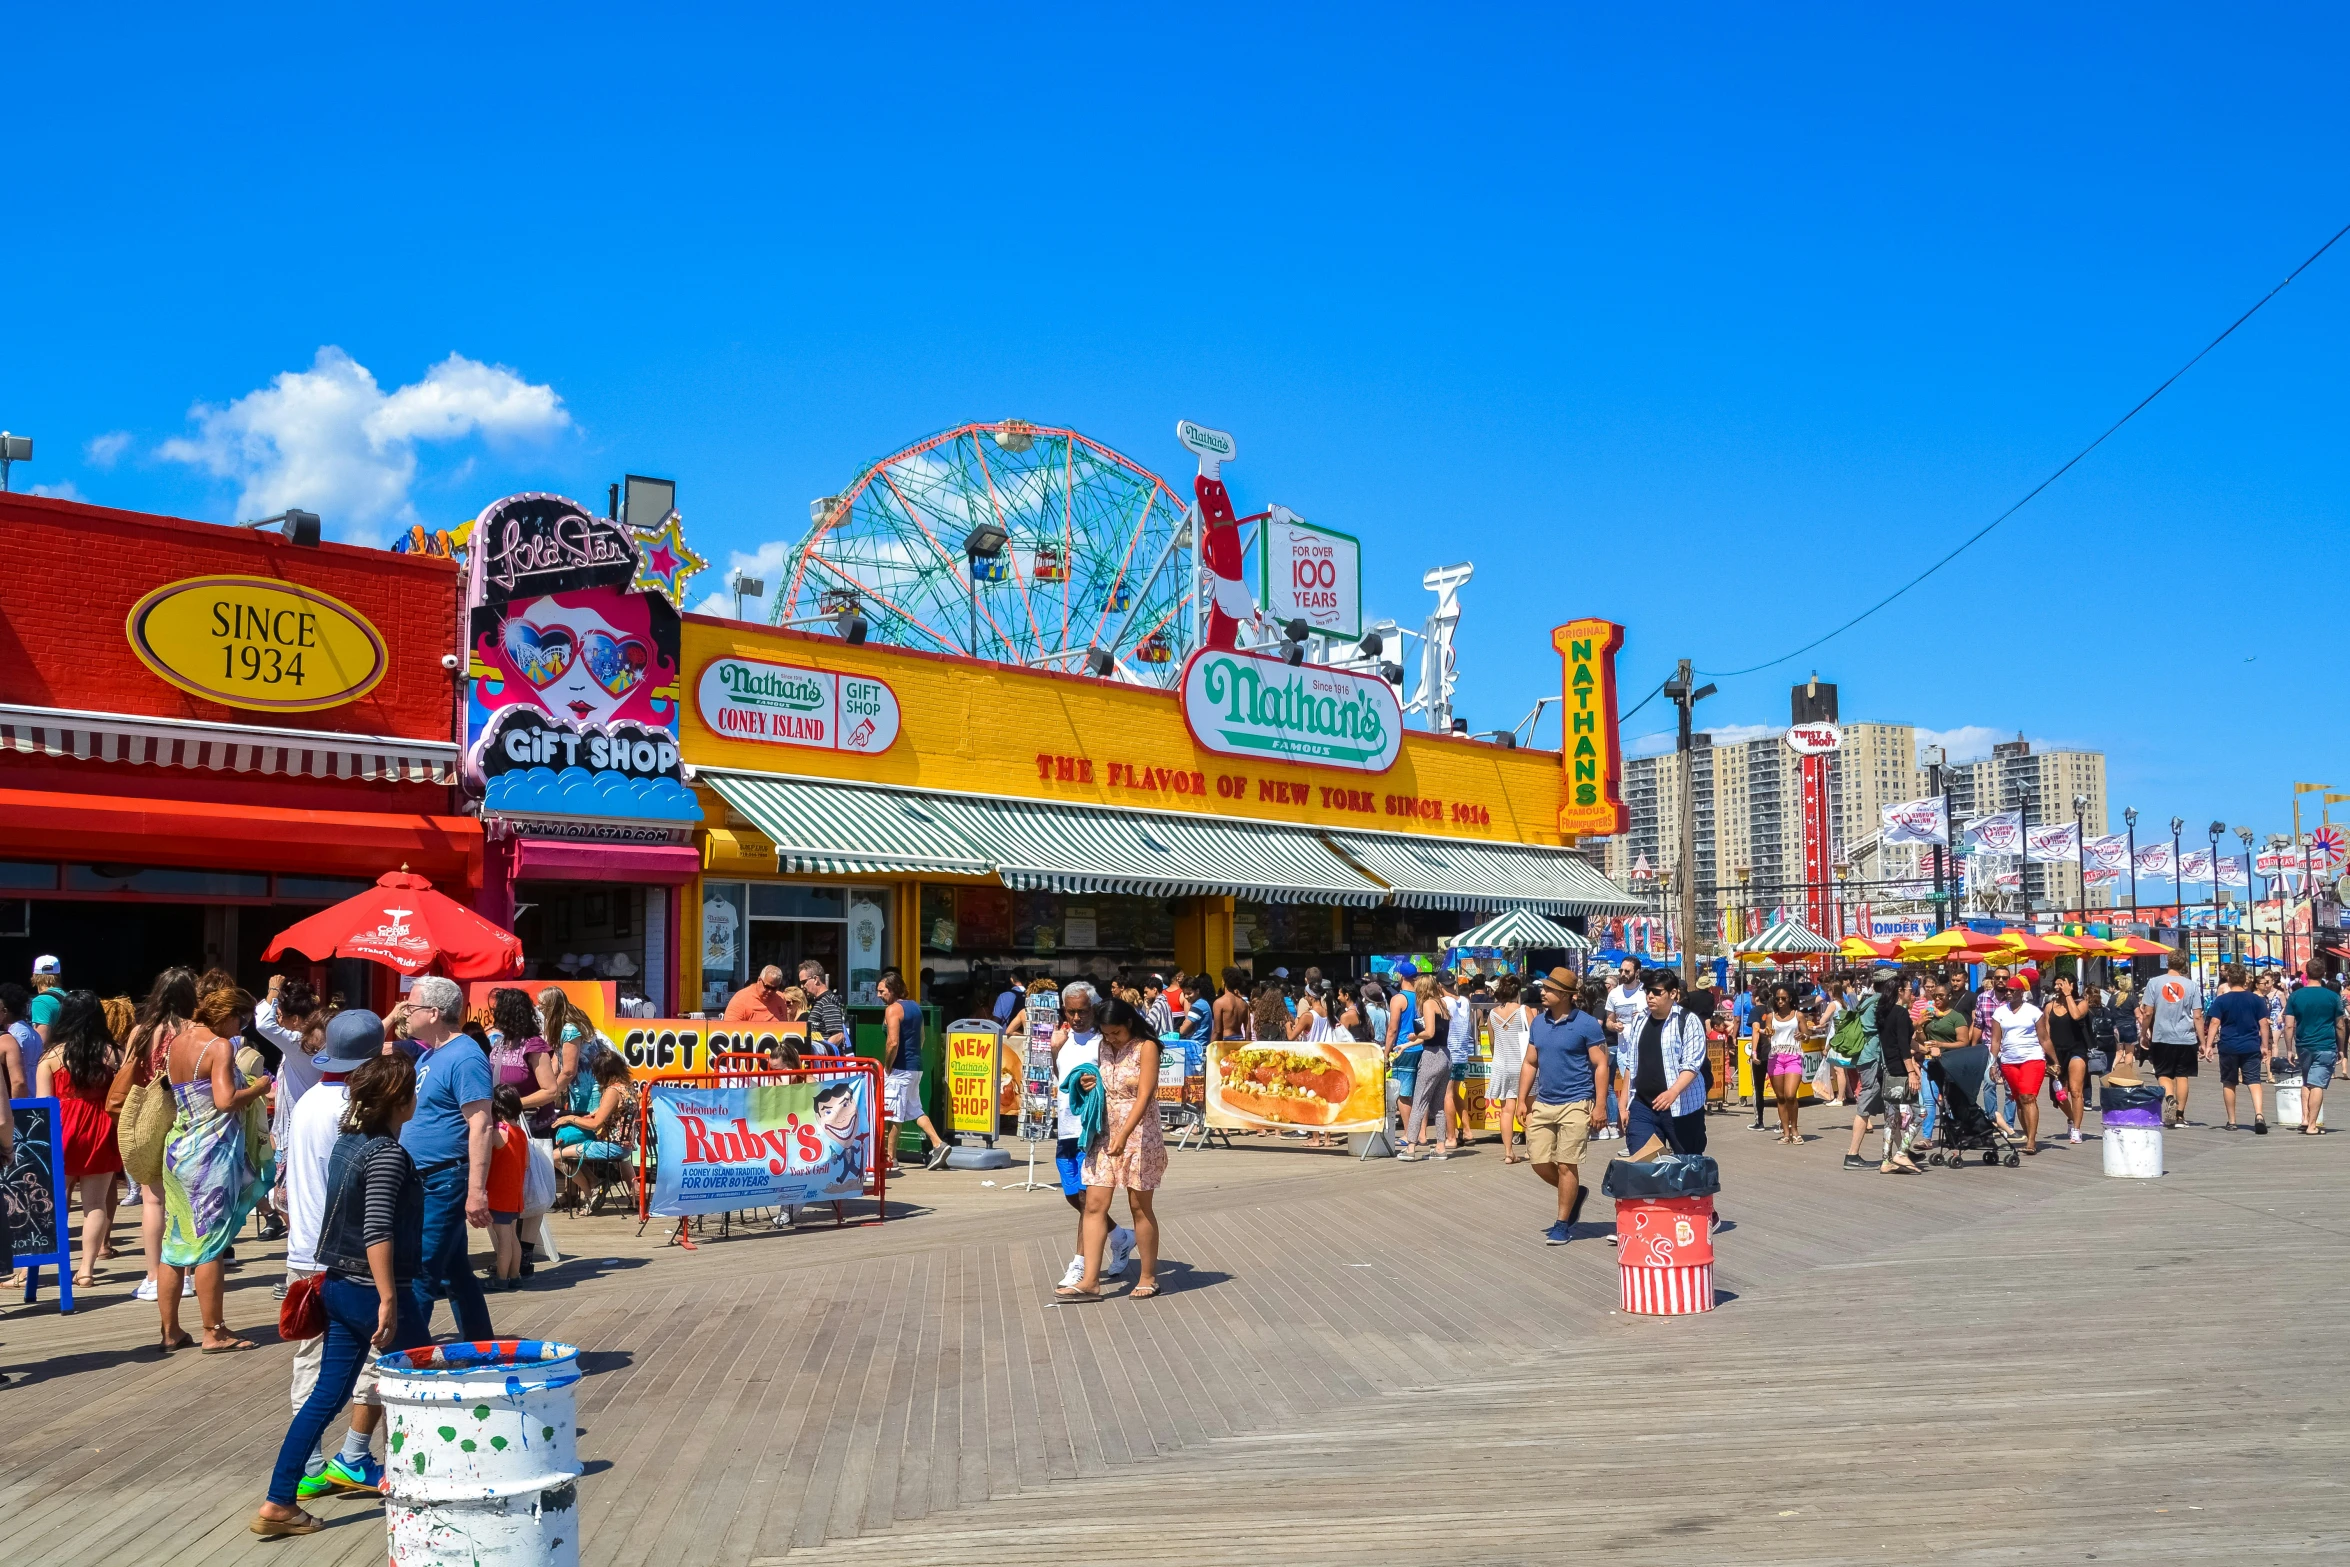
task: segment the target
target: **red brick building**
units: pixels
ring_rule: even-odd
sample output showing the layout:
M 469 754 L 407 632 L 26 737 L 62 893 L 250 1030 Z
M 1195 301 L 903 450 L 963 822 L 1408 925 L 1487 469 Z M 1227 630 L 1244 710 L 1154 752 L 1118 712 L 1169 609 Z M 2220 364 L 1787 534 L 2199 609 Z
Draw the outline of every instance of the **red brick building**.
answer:
M 459 813 L 457 728 L 460 573 L 449 561 L 329 544 L 301 547 L 274 531 L 218 526 L 36 497 L 0 495 L 0 525 L 12 571 L 0 608 L 0 977 L 23 982 L 35 954 L 58 954 L 69 985 L 136 994 L 168 963 L 221 964 L 256 985 L 260 951 L 278 930 L 405 864 L 464 901 L 481 882 L 482 836 L 477 819 Z M 360 967 L 334 978 L 356 1001 L 375 983 Z

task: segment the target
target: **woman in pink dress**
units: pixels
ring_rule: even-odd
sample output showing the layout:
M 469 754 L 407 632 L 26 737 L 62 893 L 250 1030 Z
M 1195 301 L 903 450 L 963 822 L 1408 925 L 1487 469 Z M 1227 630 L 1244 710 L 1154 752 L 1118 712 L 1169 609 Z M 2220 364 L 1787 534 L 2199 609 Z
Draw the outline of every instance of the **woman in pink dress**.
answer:
M 1147 1301 L 1160 1293 L 1155 1273 L 1160 1239 L 1152 1198 L 1166 1170 L 1167 1157 L 1156 1100 L 1160 1049 L 1158 1038 L 1139 1009 L 1121 998 L 1104 998 L 1099 1009 L 1098 1087 L 1084 1099 L 1100 1098 L 1098 1107 L 1080 1101 L 1081 1138 L 1086 1144 L 1083 1172 L 1085 1195 L 1082 1223 L 1084 1271 L 1077 1285 L 1056 1287 L 1056 1297 L 1065 1301 L 1098 1300 L 1104 1253 L 1110 1232 L 1109 1206 L 1117 1188 L 1125 1189 L 1132 1216 L 1140 1278 L 1128 1298 Z

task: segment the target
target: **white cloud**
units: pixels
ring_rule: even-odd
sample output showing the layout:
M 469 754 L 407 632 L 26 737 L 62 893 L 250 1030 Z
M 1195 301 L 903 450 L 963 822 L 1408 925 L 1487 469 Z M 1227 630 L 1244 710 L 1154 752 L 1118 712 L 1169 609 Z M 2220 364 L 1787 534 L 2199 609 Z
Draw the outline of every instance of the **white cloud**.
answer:
M 1759 725 L 1727 725 L 1702 729 L 1715 745 L 1734 745 L 1772 736 L 1781 732 L 1776 726 Z M 1628 759 L 1672 753 L 1677 743 L 1677 731 L 1667 730 L 1636 737 L 1625 746 L 1624 754 Z
M 84 447 L 84 459 L 90 466 L 102 470 L 112 469 L 133 443 L 133 438 L 129 431 L 117 430 L 104 433 L 89 440 Z
M 1949 762 L 1953 764 L 1989 759 L 1994 744 L 2006 743 L 2015 738 L 2013 732 L 1980 725 L 1971 725 L 1944 731 L 1933 731 L 1919 727 L 1915 732 L 1915 741 L 1920 750 L 1937 745 L 1947 748 Z
M 280 373 L 270 384 L 221 407 L 199 403 L 190 411 L 196 434 L 164 442 L 158 455 L 240 483 L 236 511 L 240 520 L 268 516 L 294 506 L 317 511 L 333 536 L 372 543 L 389 527 L 405 527 L 420 520 L 408 497 L 418 469 L 417 442 L 449 442 L 477 434 L 495 443 L 552 437 L 572 422 L 552 387 L 529 383 L 513 371 L 451 354 L 417 381 L 384 393 L 371 373 L 336 346 L 322 346 L 309 370 Z
M 726 569 L 719 576 L 719 587 L 692 607 L 697 613 L 732 618 L 735 614 L 735 597 L 727 584 L 739 572 L 761 580 L 767 588 L 767 595 L 759 598 L 746 598 L 741 602 L 744 619 L 764 621 L 774 594 L 786 586 L 787 560 L 796 546 L 782 541 L 772 541 L 762 545 L 755 553 L 731 552 Z
M 61 481 L 55 484 L 36 484 L 27 492 L 33 495 L 79 502 L 87 499 L 71 481 Z

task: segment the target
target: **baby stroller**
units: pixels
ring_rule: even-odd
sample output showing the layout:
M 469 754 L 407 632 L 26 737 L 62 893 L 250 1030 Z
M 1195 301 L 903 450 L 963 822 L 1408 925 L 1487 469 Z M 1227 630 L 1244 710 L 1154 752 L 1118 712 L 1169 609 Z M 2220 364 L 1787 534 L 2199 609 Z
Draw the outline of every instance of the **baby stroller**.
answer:
M 1940 1087 L 1940 1107 L 1937 1146 L 1927 1159 L 1928 1165 L 1956 1168 L 1969 1161 L 1967 1155 L 1980 1151 L 1982 1164 L 2019 1166 L 2020 1154 L 2012 1140 L 2000 1131 L 1996 1113 L 2000 1089 L 1991 1069 L 1991 1053 L 1987 1045 L 1978 1044 L 1948 1048 L 1927 1064 L 1926 1071 Z

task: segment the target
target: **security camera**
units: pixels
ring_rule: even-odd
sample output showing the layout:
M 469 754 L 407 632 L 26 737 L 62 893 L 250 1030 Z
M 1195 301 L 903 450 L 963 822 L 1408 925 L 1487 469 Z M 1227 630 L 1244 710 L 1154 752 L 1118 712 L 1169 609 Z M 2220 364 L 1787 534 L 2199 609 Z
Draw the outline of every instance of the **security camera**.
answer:
M 463 667 L 463 660 L 460 655 L 452 652 L 441 655 L 440 665 L 446 672 L 455 673 Z

